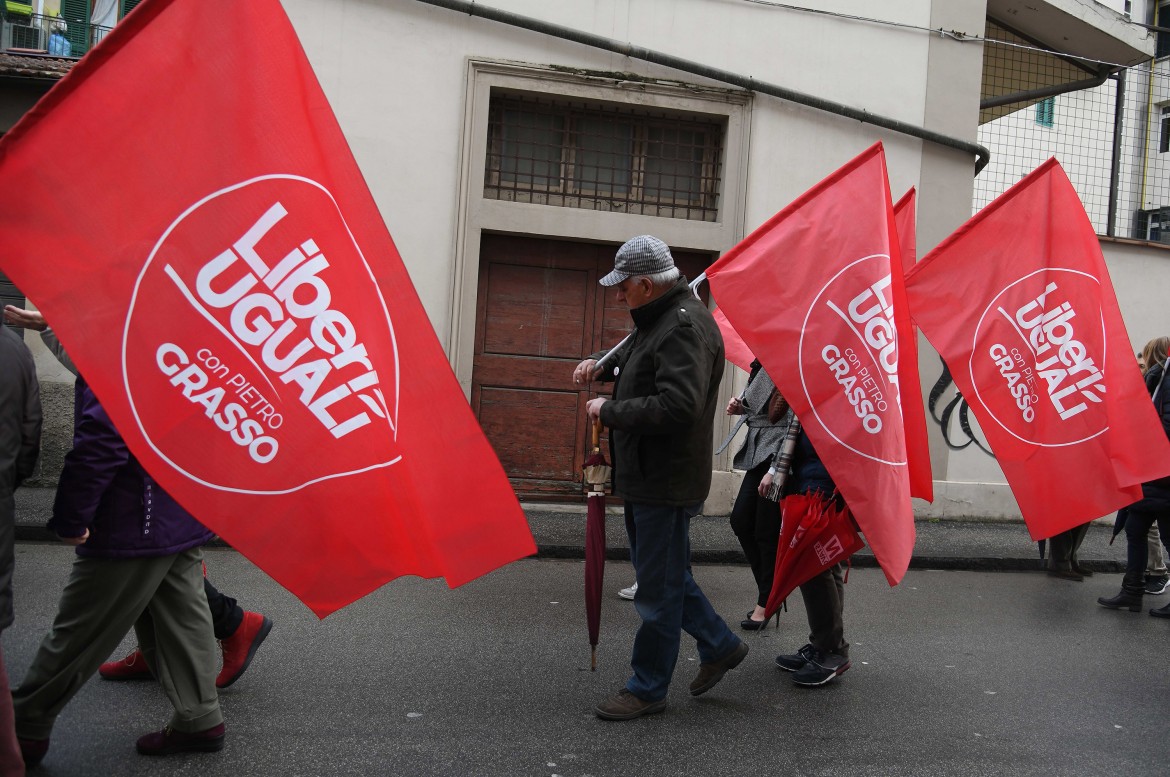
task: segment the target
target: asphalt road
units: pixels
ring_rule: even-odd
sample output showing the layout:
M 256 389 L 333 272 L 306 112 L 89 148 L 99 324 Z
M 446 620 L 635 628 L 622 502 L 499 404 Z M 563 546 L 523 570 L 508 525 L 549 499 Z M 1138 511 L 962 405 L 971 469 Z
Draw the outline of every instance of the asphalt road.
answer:
M 1161 775 L 1170 773 L 1168 725 L 1170 622 L 1095 605 L 1096 596 L 1117 592 L 1120 575 L 1098 574 L 1085 583 L 1064 582 L 1036 572 L 910 571 L 901 586 L 890 588 L 877 569 L 853 569 L 847 589 L 846 634 L 852 645 L 853 668 L 835 683 L 820 689 L 798 689 L 772 663 L 773 655 L 803 645 L 806 631 L 798 596 L 778 628 L 748 637 L 753 652 L 718 687 L 697 700 L 686 692 L 697 665 L 693 642 L 685 639 L 665 715 L 613 724 L 595 719 L 591 707 L 624 683 L 636 616 L 630 604 L 611 596 L 604 602 L 599 671 L 590 672 L 582 602 L 582 562 L 570 560 L 524 560 L 451 592 L 439 581 L 401 579 L 322 622 L 235 551 L 209 550 L 209 572 L 221 588 L 274 619 L 275 627 L 246 676 L 220 696 L 229 728 L 223 752 L 149 760 L 134 753 L 134 738 L 167 722 L 170 707 L 157 685 L 90 680 L 61 716 L 40 775 L 69 775 L 535 775 L 573 777 L 620 775 L 962 775 Z M 2 635 L 8 671 L 17 684 L 53 615 L 73 551 L 53 544 L 18 543 L 16 572 L 17 622 Z M 751 603 L 750 572 L 743 566 L 699 565 L 695 576 L 726 619 L 738 621 Z M 611 561 L 607 569 L 608 594 L 632 581 L 628 563 Z M 1160 606 L 1167 597 L 1147 597 L 1149 606 Z

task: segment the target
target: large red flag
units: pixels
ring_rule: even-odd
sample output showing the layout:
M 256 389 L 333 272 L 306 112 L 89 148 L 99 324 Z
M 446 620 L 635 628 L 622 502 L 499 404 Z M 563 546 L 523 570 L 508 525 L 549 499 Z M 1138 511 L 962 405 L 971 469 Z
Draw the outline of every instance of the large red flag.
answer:
M 969 403 L 1011 487 L 1034 540 L 1045 538 L 1110 512 L 1141 497 L 1139 483 L 1170 474 L 1170 448 L 1133 360 L 1129 341 L 1097 237 L 1074 188 L 1055 159 L 1050 159 L 973 217 L 922 260 L 906 279 L 913 319 L 947 362 L 956 384 Z
M 335 118 L 278 0 L 148 0 L 130 14 L 0 142 L 0 222 L 3 270 L 41 308 L 137 457 L 180 503 L 323 617 L 400 575 L 443 576 L 453 587 L 535 551 L 523 512 L 466 402 Z
M 713 316 L 723 338 L 726 360 L 745 371 L 750 372 L 751 362 L 755 359 L 754 355 L 731 325 L 720 308 L 715 308 Z
M 908 567 L 915 536 L 907 469 L 904 424 L 899 406 L 899 385 L 904 385 L 896 326 L 897 287 L 902 275 L 883 150 L 879 142 L 779 212 L 720 259 L 707 272 L 713 294 L 725 314 L 787 398 L 845 498 L 890 584 L 898 584 Z M 905 394 L 920 397 L 917 385 Z
M 917 332 L 910 317 L 905 295 L 904 281 L 895 278 L 893 285 L 895 296 L 895 321 L 898 330 L 899 370 L 902 377 L 901 385 L 906 387 L 901 404 L 905 429 L 910 490 L 911 496 L 933 501 L 933 483 L 926 418 L 921 395 L 921 386 L 918 368 L 918 343 Z M 912 187 L 894 206 L 894 216 L 899 242 L 903 275 L 916 264 L 916 190 Z

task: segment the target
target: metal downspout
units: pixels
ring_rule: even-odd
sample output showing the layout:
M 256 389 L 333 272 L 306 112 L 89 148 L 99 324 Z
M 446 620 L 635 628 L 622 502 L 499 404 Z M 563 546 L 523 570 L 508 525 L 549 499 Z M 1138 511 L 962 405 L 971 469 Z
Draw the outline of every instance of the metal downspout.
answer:
M 975 176 L 990 162 L 990 151 L 981 145 L 949 136 L 904 122 L 785 88 L 736 73 L 715 68 L 660 52 L 510 12 L 483 6 L 467 0 L 417 0 L 422 3 L 460 12 L 604 50 L 689 73 L 841 116 L 971 154 L 976 157 Z
M 1115 110 L 1111 162 L 1111 169 L 1108 199 L 1108 215 L 1106 233 L 1108 237 L 1116 237 L 1116 220 L 1119 191 L 1120 164 L 1122 149 L 1122 127 L 1124 116 L 1124 109 L 1127 71 L 1123 70 L 1117 75 L 1116 86 Z
M 1093 78 L 1053 86 L 1018 92 L 981 100 L 980 105 L 980 110 L 998 107 L 1020 102 L 1028 102 L 1095 87 L 1103 85 L 1113 73 L 1108 71 Z
M 1144 137 L 1142 159 L 1142 176 L 1139 199 L 1139 209 L 1146 210 L 1146 195 L 1151 139 L 1150 126 L 1153 114 L 1152 108 L 1153 86 L 1155 76 L 1156 62 L 1156 57 L 1150 59 L 1147 64 L 1146 95 L 1145 110 Z M 1160 16 L 1162 7 L 1156 4 L 1154 8 L 1154 26 L 1160 26 L 1163 21 Z

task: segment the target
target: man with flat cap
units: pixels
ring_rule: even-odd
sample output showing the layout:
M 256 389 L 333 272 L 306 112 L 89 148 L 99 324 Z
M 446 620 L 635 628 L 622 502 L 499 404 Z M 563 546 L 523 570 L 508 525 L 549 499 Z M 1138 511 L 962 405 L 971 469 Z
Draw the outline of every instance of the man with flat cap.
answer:
M 638 587 L 634 602 L 643 623 L 636 634 L 631 661 L 633 674 L 624 688 L 595 707 L 598 717 L 608 720 L 628 720 L 665 710 L 668 687 L 677 661 L 682 630 L 696 639 L 701 665 L 689 689 L 695 697 L 711 689 L 748 654 L 748 648 L 716 613 L 693 578 L 690 566 L 689 521 L 698 513 L 710 490 L 713 446 L 712 429 L 724 363 L 723 341 L 712 316 L 680 275 L 667 245 L 647 234 L 627 241 L 617 252 L 614 270 L 599 281 L 605 287 L 616 287 L 618 301 L 629 307 L 636 330 L 629 343 L 595 375 L 598 355 L 583 360 L 573 372 L 577 384 L 596 378 L 615 381 L 612 399 L 594 398 L 587 403 L 587 415 L 609 427 L 615 491 L 624 501 L 626 525 Z

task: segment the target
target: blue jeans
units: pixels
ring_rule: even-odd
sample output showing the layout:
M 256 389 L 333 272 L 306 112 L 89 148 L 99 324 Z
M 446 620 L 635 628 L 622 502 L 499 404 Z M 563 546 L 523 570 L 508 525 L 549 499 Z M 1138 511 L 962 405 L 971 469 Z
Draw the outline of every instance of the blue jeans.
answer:
M 643 622 L 635 637 L 631 661 L 633 675 L 627 683 L 627 689 L 641 700 L 654 701 L 664 699 L 677 661 L 683 629 L 696 639 L 701 663 L 710 663 L 725 657 L 737 647 L 740 641 L 716 613 L 692 576 L 690 565 L 689 522 L 701 506 L 681 507 L 635 504 L 626 501 L 625 516 L 631 555 L 638 585 L 634 604 Z

